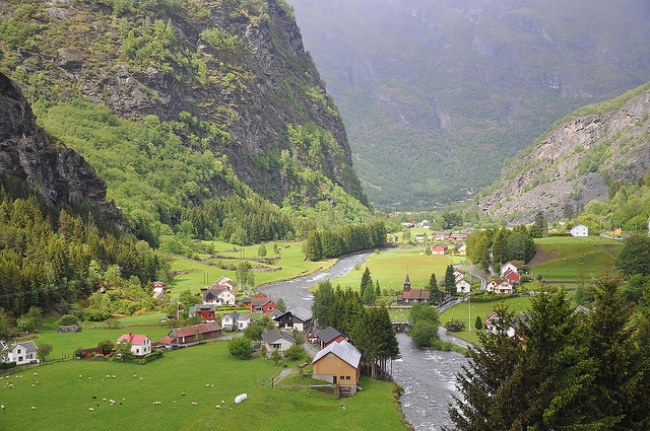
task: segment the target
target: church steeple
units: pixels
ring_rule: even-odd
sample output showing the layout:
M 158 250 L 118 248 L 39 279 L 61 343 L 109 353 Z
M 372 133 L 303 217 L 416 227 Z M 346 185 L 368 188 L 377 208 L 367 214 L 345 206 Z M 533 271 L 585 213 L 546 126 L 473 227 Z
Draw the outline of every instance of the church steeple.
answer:
M 408 273 L 407 271 L 406 276 L 404 283 L 404 292 L 406 292 L 410 291 L 410 287 L 411 287 Z

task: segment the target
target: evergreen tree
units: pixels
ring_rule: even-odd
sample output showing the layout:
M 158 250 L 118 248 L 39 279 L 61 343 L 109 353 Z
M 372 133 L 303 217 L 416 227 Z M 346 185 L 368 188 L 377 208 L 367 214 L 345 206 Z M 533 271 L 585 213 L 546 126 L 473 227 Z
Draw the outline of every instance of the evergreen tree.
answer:
M 506 228 L 500 228 L 496 233 L 494 238 L 494 242 L 492 248 L 492 263 L 495 268 L 499 267 L 507 261 L 508 253 L 508 244 L 507 244 L 509 232 Z
M 263 258 L 266 256 L 267 252 L 266 248 L 264 244 L 260 244 L 257 253 L 259 257 Z
M 644 276 L 650 275 L 650 236 L 635 235 L 627 239 L 623 248 L 619 254 L 615 263 L 623 275 L 628 277 L 636 274 L 640 274 Z
M 323 257 L 323 253 L 321 241 L 321 237 L 318 231 L 314 230 L 310 232 L 306 242 L 306 256 L 309 260 L 314 261 L 318 261 Z
M 363 298 L 366 290 L 368 288 L 373 288 L 371 274 L 369 268 L 370 267 L 366 267 L 362 276 L 361 282 L 360 285 L 360 292 L 359 294 L 361 298 Z
M 439 290 L 437 281 L 435 273 L 432 273 L 429 282 L 428 286 L 429 290 L 429 296 L 428 303 L 431 305 L 439 305 L 441 301 L 442 292 Z
M 475 328 L 480 331 L 482 328 L 483 330 L 483 325 L 482 320 L 480 316 L 477 316 L 475 322 Z
M 445 291 L 447 295 L 451 296 L 455 296 L 457 292 L 456 284 L 453 265 L 448 265 L 446 269 L 445 278 Z
M 375 296 L 377 297 L 381 296 L 381 290 L 379 280 L 376 280 L 375 287 Z

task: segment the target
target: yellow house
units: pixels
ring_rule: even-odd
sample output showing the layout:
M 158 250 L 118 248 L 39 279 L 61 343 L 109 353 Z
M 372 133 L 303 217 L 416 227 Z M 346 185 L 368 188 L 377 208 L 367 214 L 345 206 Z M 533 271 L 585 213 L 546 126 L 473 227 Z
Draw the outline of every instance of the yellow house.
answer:
M 358 383 L 360 375 L 360 366 L 361 352 L 346 341 L 341 341 L 327 346 L 316 355 L 313 361 L 313 378 L 326 381 L 341 386 L 351 386 L 355 387 Z

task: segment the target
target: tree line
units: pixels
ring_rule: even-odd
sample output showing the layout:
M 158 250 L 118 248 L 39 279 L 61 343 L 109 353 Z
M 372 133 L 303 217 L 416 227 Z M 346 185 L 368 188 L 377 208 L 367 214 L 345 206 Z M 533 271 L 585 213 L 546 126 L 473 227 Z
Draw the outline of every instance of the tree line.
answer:
M 383 221 L 378 221 L 367 224 L 360 224 L 348 225 L 336 230 L 312 230 L 308 235 L 305 247 L 305 255 L 310 260 L 315 261 L 325 258 L 335 258 L 349 253 L 376 248 L 384 248 L 387 244 L 387 231 Z

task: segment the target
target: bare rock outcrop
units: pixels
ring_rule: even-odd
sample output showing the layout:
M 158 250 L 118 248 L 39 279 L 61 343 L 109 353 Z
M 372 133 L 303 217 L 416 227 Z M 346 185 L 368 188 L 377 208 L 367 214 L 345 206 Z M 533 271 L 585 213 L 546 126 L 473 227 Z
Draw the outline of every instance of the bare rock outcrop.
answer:
M 126 229 L 127 224 L 120 210 L 106 201 L 106 184 L 80 154 L 58 142 L 35 123 L 35 117 L 28 102 L 22 95 L 20 88 L 7 77 L 0 72 L 0 173 L 19 179 L 38 191 L 48 204 L 55 206 L 68 206 L 87 198 L 100 215 L 113 222 L 122 230 Z

